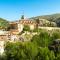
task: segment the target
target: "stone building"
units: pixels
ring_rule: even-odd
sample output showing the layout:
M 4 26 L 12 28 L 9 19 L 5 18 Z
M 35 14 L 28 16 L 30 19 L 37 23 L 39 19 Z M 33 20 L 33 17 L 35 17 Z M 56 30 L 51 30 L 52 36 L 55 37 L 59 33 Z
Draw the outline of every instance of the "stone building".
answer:
M 8 40 L 9 31 L 8 33 L 8 31 L 4 31 L 0 30 L 0 41 L 4 41 Z
M 32 31 L 34 29 L 36 25 L 34 21 L 33 20 L 25 19 L 21 19 L 23 20 L 19 20 L 19 24 L 22 24 L 23 28 L 25 26 L 23 25 L 28 25 Z
M 28 25 L 32 31 L 36 26 L 36 22 L 32 20 L 28 19 L 21 19 L 17 22 L 10 22 L 10 27 L 11 25 L 10 31 L 13 30 L 15 31 L 16 30 L 20 32 L 23 31 L 24 25 Z

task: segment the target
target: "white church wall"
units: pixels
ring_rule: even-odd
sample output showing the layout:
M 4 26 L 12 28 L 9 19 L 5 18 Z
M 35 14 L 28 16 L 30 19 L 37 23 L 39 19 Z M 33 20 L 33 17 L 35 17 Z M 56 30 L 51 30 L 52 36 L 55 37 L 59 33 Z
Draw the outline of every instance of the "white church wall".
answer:
M 22 25 L 24 24 L 18 24 L 18 29 L 20 33 L 22 31 L 24 26 Z

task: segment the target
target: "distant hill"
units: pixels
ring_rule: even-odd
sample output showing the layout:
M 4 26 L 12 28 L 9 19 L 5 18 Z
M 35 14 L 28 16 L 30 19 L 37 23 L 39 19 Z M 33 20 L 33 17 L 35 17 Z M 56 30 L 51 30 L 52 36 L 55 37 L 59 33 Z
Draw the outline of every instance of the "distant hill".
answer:
M 60 13 L 56 14 L 48 15 L 46 15 L 33 17 L 29 18 L 35 21 L 37 19 L 35 18 L 44 19 L 42 22 L 43 23 L 42 27 L 44 25 L 45 27 L 45 25 L 49 26 L 53 25 L 52 26 L 54 25 L 55 27 L 57 24 L 57 27 L 60 27 Z M 6 20 L 2 18 L 0 18 L 0 29 L 3 29 L 8 28 L 9 24 L 9 21 Z M 49 23 L 46 23 L 47 22 Z
M 46 15 L 33 17 L 31 19 L 35 20 L 36 18 L 49 20 L 49 21 L 54 22 L 56 23 L 59 28 L 60 26 L 60 13 L 58 14 Z
M 2 18 L 0 18 L 0 29 L 5 29 L 9 26 L 9 22 L 6 20 Z

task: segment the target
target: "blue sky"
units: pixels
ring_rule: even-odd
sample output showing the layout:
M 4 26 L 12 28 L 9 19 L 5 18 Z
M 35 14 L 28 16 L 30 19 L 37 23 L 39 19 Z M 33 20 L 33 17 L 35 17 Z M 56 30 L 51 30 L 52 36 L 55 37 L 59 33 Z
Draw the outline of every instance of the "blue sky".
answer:
M 49 14 L 60 13 L 60 0 L 0 0 L 0 17 L 8 20 L 12 21 L 20 19 L 20 18 L 22 14 L 26 15 L 24 16 L 28 18 L 35 16 L 44 15 L 48 14 L 47 15 Z M 23 12 L 24 10 L 24 13 Z

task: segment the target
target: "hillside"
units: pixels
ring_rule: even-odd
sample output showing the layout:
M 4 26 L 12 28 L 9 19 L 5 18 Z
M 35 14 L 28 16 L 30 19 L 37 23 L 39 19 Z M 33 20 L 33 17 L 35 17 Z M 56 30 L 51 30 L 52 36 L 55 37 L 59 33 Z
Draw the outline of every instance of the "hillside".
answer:
M 0 18 L 0 29 L 4 29 L 8 28 L 9 24 L 10 23 L 6 20 L 2 18 Z
M 35 21 L 36 18 L 49 20 L 49 21 L 54 22 L 56 23 L 59 28 L 60 26 L 60 14 L 54 14 L 50 15 L 46 15 L 33 17 L 30 19 L 34 19 Z

